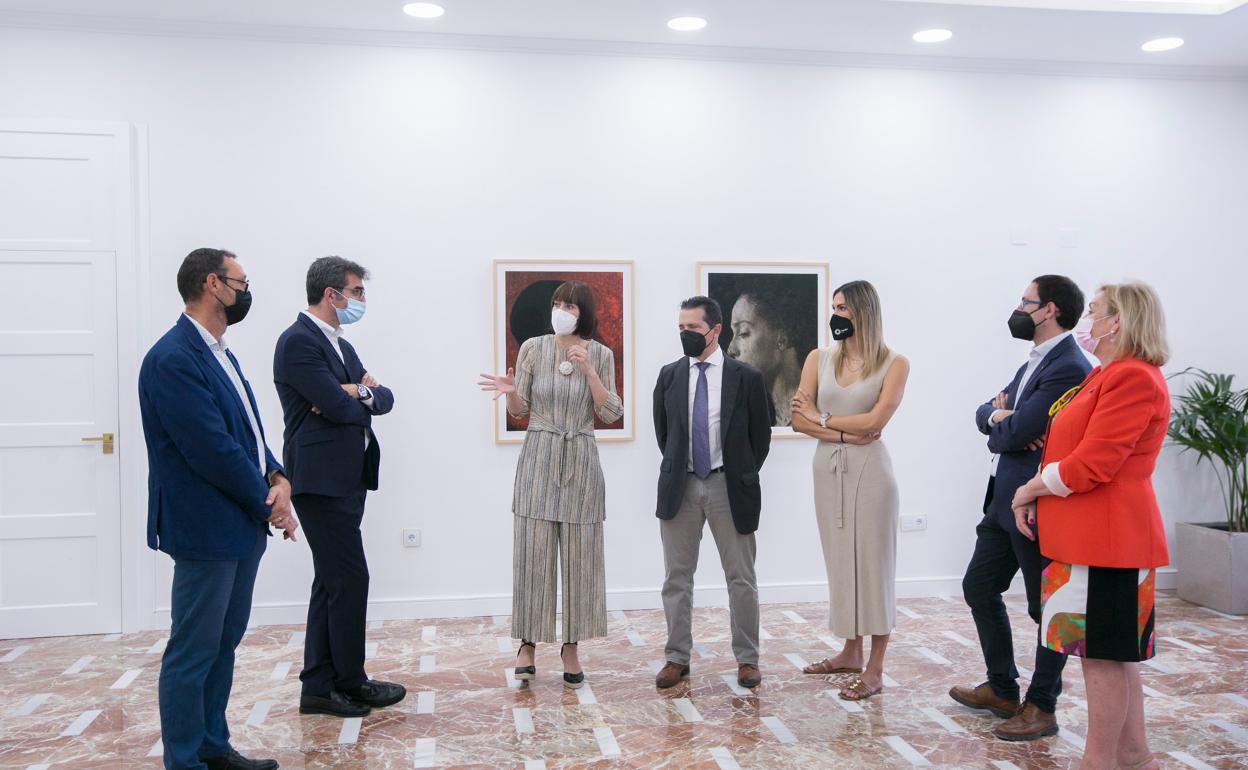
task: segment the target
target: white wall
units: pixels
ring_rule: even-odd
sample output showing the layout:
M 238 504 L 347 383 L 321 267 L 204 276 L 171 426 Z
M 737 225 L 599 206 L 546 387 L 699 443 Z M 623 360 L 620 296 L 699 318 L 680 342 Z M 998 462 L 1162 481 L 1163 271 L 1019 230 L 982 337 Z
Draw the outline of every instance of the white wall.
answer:
M 490 400 L 475 390 L 474 375 L 491 367 L 491 259 L 624 258 L 637 261 L 638 440 L 601 448 L 608 485 L 607 564 L 612 607 L 655 606 L 662 572 L 653 494 L 658 457 L 645 407 L 657 368 L 680 354 L 674 327 L 677 302 L 693 291 L 695 260 L 828 260 L 833 282 L 869 278 L 883 294 L 888 339 L 914 366 L 906 401 L 885 434 L 902 488 L 902 512 L 928 514 L 929 531 L 900 535 L 902 593 L 956 592 L 973 540 L 988 464 L 971 412 L 1005 383 L 1026 355 L 1026 345 L 1010 339 L 1004 323 L 1028 279 L 1041 272 L 1069 273 L 1086 288 L 1129 275 L 1153 282 L 1168 305 L 1176 370 L 1191 364 L 1248 376 L 1242 339 L 1248 233 L 1248 84 L 840 69 L 751 64 L 173 39 L 0 29 L 0 112 L 7 116 L 115 120 L 145 125 L 149 136 L 151 307 L 146 347 L 180 311 L 173 278 L 183 254 L 202 244 L 235 249 L 253 280 L 257 302 L 247 322 L 228 336 L 261 399 L 264 422 L 280 442 L 281 413 L 269 377 L 273 342 L 301 306 L 304 269 L 312 258 L 333 252 L 372 268 L 369 317 L 349 334 L 372 371 L 396 390 L 398 406 L 376 426 L 384 451 L 383 489 L 370 499 L 365 525 L 375 617 L 509 612 L 512 473 L 519 447 L 493 445 Z M 765 598 L 820 598 L 824 576 L 811 499 L 809 440 L 776 441 L 765 471 L 758 572 Z M 263 620 L 299 620 L 312 574 L 307 546 L 271 543 L 255 597 Z M 1168 519 L 1211 519 L 1220 514 L 1208 477 L 1167 453 L 1157 482 Z M 168 559 L 153 555 L 136 614 L 139 624 L 163 623 L 155 608 L 167 606 Z M 723 584 L 713 552 L 705 543 L 702 585 Z M 423 548 L 400 548 L 400 528 L 423 529 Z M 122 279 L 120 301 L 138 301 L 142 288 Z M 142 539 L 143 511 L 132 511 L 130 538 Z

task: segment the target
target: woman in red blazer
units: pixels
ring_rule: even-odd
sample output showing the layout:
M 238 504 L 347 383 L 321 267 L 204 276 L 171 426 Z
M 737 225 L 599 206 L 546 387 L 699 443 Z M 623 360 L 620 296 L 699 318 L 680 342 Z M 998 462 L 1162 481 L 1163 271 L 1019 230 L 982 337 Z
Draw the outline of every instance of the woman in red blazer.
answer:
M 1169 562 L 1163 524 L 1151 483 L 1153 469 L 1167 432 L 1171 400 L 1160 368 L 1168 359 L 1163 313 L 1156 292 L 1144 283 L 1103 286 L 1089 305 L 1095 353 L 1102 363 L 1078 386 L 1053 405 L 1040 473 L 1016 493 L 1013 504 L 1019 531 L 1033 540 L 1038 532 L 1041 553 L 1049 562 L 1042 575 L 1041 643 L 1057 652 L 1081 656 L 1089 704 L 1089 727 L 1081 769 L 1122 768 L 1134 770 L 1156 767 L 1144 730 L 1143 695 L 1137 664 L 1154 656 L 1154 569 Z

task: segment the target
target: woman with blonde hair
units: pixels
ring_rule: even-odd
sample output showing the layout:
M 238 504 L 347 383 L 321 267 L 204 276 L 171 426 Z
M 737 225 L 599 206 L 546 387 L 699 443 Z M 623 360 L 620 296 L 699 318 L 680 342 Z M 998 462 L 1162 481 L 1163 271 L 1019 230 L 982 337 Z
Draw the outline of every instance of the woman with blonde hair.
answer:
M 1157 293 L 1145 283 L 1133 282 L 1102 286 L 1089 304 L 1090 346 L 1102 365 L 1053 405 L 1040 473 L 1017 491 L 1012 504 L 1020 533 L 1037 541 L 1047 564 L 1043 573 L 1040 642 L 1057 652 L 1081 657 L 1088 696 L 1089 726 L 1081 768 L 1096 770 L 1119 767 L 1134 770 L 1157 767 L 1145 734 L 1142 686 L 1137 664 L 1154 657 L 1154 609 L 1155 569 L 1169 562 L 1163 523 L 1150 480 L 1169 425 L 1170 398 L 1161 367 L 1169 358 L 1163 311 Z
M 879 436 L 901 404 L 910 363 L 885 345 L 880 300 L 875 288 L 867 281 L 853 281 L 836 289 L 833 299 L 834 313 L 830 321 L 834 346 L 810 352 L 803 368 L 800 387 L 792 402 L 794 430 L 819 439 L 813 462 L 816 513 L 828 578 L 830 598 L 830 629 L 847 640 L 840 654 L 805 668 L 807 674 L 859 674 L 840 693 L 841 699 L 857 701 L 879 693 L 883 689 L 884 657 L 895 622 L 896 537 L 899 499 L 891 459 Z M 864 668 L 864 637 L 872 636 L 871 655 Z

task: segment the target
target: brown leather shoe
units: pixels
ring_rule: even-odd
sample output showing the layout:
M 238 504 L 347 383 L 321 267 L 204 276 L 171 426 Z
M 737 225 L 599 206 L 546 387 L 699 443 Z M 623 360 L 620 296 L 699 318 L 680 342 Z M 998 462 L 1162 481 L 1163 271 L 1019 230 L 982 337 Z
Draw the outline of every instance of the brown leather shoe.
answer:
M 762 676 L 759 667 L 753 664 L 740 664 L 737 677 L 739 685 L 745 688 L 753 688 L 758 686 L 762 680 Z
M 665 689 L 670 688 L 676 685 L 683 679 L 689 676 L 690 670 L 689 666 L 668 661 L 663 667 L 656 676 L 656 686 L 661 689 Z
M 1007 741 L 1031 741 L 1058 733 L 1059 728 L 1055 715 L 1044 711 L 1030 702 L 1025 702 L 1017 714 L 999 725 L 993 730 L 993 734 L 999 739 Z
M 1019 712 L 1020 702 L 1017 696 L 1011 699 L 998 696 L 988 682 L 973 688 L 957 686 L 950 689 L 949 695 L 952 699 L 969 708 L 989 711 L 996 716 L 1005 719 L 1010 719 Z

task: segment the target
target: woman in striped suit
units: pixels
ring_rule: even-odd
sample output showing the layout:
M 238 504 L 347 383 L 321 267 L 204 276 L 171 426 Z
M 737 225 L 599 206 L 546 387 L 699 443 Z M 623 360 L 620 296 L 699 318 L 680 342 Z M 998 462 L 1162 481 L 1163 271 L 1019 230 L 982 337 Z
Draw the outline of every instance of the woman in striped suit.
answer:
M 585 680 L 578 657 L 577 643 L 583 639 L 605 636 L 607 628 L 603 550 L 603 522 L 605 518 L 605 485 L 594 435 L 594 418 L 613 423 L 623 415 L 623 404 L 616 392 L 614 355 L 607 347 L 591 339 L 595 326 L 594 299 L 588 285 L 571 280 L 557 287 L 552 299 L 551 324 L 555 333 L 526 340 L 520 348 L 515 368 L 500 376 L 482 375 L 481 389 L 506 396 L 509 415 L 530 418 L 517 467 L 513 505 L 515 517 L 512 636 L 521 639 L 515 675 L 521 681 L 535 678 L 535 642 L 555 642 L 556 590 L 556 556 L 561 566 L 563 593 L 562 659 L 565 685 L 577 689 Z

